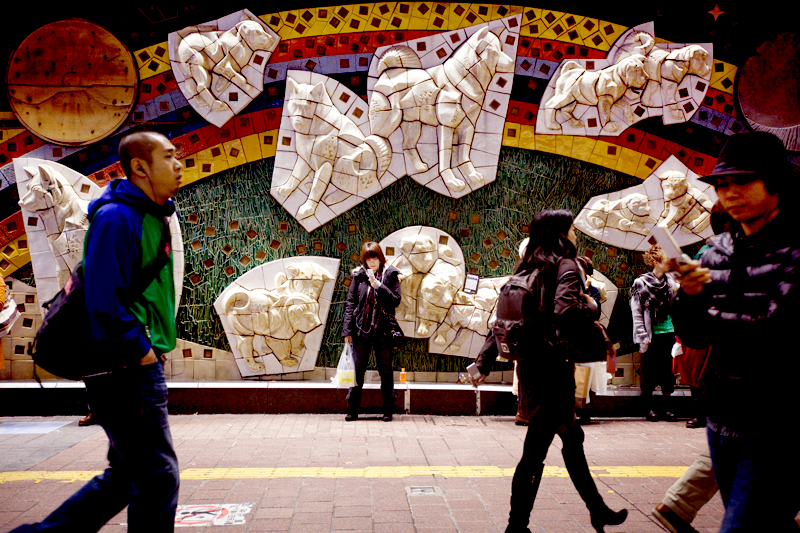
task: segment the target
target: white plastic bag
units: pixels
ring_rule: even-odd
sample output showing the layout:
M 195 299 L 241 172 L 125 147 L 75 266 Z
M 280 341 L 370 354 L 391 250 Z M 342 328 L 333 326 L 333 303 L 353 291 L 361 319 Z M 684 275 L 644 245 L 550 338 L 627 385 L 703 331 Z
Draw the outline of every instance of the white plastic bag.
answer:
M 336 375 L 332 378 L 332 382 L 339 388 L 349 388 L 355 386 L 355 368 L 352 353 L 352 348 L 351 344 L 345 344 L 338 363 Z

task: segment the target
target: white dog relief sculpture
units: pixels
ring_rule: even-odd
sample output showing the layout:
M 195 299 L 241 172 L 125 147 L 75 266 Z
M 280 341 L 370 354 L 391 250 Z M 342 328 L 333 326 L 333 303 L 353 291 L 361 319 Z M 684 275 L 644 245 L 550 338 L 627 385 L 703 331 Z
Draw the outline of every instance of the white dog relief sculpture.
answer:
M 711 45 L 660 43 L 656 46 L 652 22 L 635 27 L 623 34 L 610 50 L 605 60 L 566 60 L 551 79 L 542 98 L 542 110 L 537 120 L 536 132 L 544 134 L 598 135 L 618 135 L 629 126 L 647 117 L 660 116 L 665 124 L 688 121 L 700 106 L 709 84 L 713 60 Z
M 460 197 L 495 180 L 506 113 L 510 96 L 520 19 L 519 15 L 456 31 L 439 34 L 378 49 L 370 66 L 368 85 L 369 104 L 330 77 L 304 71 L 289 71 L 271 194 L 310 232 L 407 174 L 423 185 L 447 196 Z
M 36 283 L 39 301 L 45 302 L 51 299 L 65 284 L 71 273 L 83 258 L 84 237 L 89 224 L 87 217 L 89 202 L 102 194 L 103 190 L 90 180 L 72 169 L 55 162 L 31 158 L 16 158 L 14 164 L 20 200 Z M 176 313 L 183 285 L 183 243 L 177 214 L 170 219 L 171 242 L 175 275 Z
M 338 259 L 311 257 L 297 257 L 267 263 L 247 272 L 224 290 L 213 305 L 219 315 L 242 376 L 246 377 L 313 370 L 321 344 L 339 265 Z
M 391 148 L 386 140 L 375 136 L 367 136 L 361 129 L 367 130 L 367 106 L 365 102 L 334 80 L 321 75 L 300 71 L 288 71 L 286 97 L 273 177 L 271 194 L 310 231 L 378 191 L 384 186 L 396 180 L 395 176 L 387 176 L 387 181 L 381 181 L 391 161 Z
M 30 236 L 39 227 L 44 233 L 50 252 L 55 260 L 55 272 L 59 287 L 63 287 L 69 277 L 82 258 L 85 233 L 89 225 L 87 216 L 88 210 L 88 200 L 80 197 L 68 180 L 49 164 L 40 164 L 36 166 L 23 166 L 24 177 L 28 179 L 24 186 L 18 181 L 18 187 L 28 189 L 23 195 L 21 189 L 19 205 L 26 211 L 35 214 L 36 218 L 29 218 L 26 225 L 29 236 L 29 247 L 32 243 Z M 86 190 L 97 189 L 96 185 L 89 180 L 84 180 L 83 186 Z
M 647 240 L 651 226 L 658 225 L 669 228 L 679 245 L 691 244 L 712 235 L 710 227 L 710 212 L 716 200 L 716 195 L 711 186 L 699 181 L 696 175 L 673 156 L 671 156 L 653 172 L 642 184 L 620 191 L 591 198 L 576 218 L 575 226 L 588 235 L 609 245 L 640 251 L 647 249 L 650 245 Z
M 475 358 L 488 335 L 500 290 L 509 277 L 497 277 L 480 279 L 476 294 L 468 294 L 462 290 L 465 278 L 464 258 L 460 247 L 453 237 L 435 227 L 415 226 L 402 229 L 389 235 L 380 242 L 388 263 L 398 268 L 401 273 L 401 303 L 396 309 L 396 317 L 406 337 L 429 338 L 429 352 Z M 595 271 L 594 282 L 606 296 L 601 305 L 603 320 L 607 326 L 618 290 L 601 274 Z
M 492 32 L 488 25 L 483 25 L 463 42 L 466 33 L 454 32 L 440 36 L 435 42 L 431 37 L 378 50 L 370 70 L 370 125 L 372 134 L 389 139 L 399 127 L 403 139 L 391 140 L 394 151 L 399 155 L 400 143 L 405 157 L 406 173 L 424 185 L 437 179 L 437 191 L 450 196 L 458 197 L 484 185 L 485 176 L 477 169 L 471 154 L 473 144 L 479 145 L 482 135 L 476 136 L 476 132 L 482 132 L 480 120 L 482 113 L 497 114 L 501 106 L 507 107 L 508 96 L 497 90 L 510 87 L 513 76 L 516 45 L 506 54 L 503 39 L 516 43 L 517 35 L 504 26 L 497 26 L 499 36 Z M 429 66 L 432 56 L 440 60 Z M 429 143 L 422 154 L 421 143 Z M 425 136 L 423 130 L 430 127 L 430 134 Z M 461 44 L 451 52 L 452 43 Z M 501 124 L 496 133 L 503 133 Z
M 585 68 L 589 61 L 583 61 L 584 66 L 573 60 L 566 61 L 559 69 L 559 75 L 553 77 L 554 89 L 549 86 L 543 98 L 544 103 L 540 115 L 545 127 L 540 133 L 551 133 L 562 129 L 561 123 L 566 121 L 574 131 L 585 127 L 613 134 L 620 132 L 635 121 L 633 110 L 629 101 L 622 98 L 631 89 L 642 89 L 647 81 L 643 63 L 644 57 L 639 55 L 632 55 L 600 70 L 594 71 Z M 622 112 L 623 117 L 612 117 L 612 106 L 618 107 Z M 589 106 L 593 108 L 583 120 L 578 118 L 588 111 Z M 596 64 L 598 61 L 592 59 L 591 63 Z M 545 100 L 548 94 L 553 95 Z
M 168 39 L 172 69 L 181 90 L 191 106 L 210 123 L 220 127 L 249 104 L 263 89 L 264 69 L 281 38 L 260 19 L 246 9 L 199 26 L 191 26 L 170 34 Z
M 612 201 L 604 198 L 599 199 L 591 205 L 587 218 L 588 222 L 596 229 L 601 229 L 607 226 L 614 227 L 626 232 L 633 232 L 643 235 L 650 235 L 649 225 L 653 225 L 658 221 L 651 216 L 651 209 L 648 198 L 642 193 L 631 193 L 620 199 Z

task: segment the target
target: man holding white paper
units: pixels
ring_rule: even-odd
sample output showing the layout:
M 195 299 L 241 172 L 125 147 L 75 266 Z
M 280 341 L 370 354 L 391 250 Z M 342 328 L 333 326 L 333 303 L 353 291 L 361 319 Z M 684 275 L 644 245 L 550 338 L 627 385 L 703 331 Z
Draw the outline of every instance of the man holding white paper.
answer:
M 798 177 L 793 175 L 781 141 L 767 132 L 750 132 L 733 135 L 722 150 L 713 172 L 702 180 L 714 185 L 723 208 L 739 226 L 712 238 L 701 260 L 681 265 L 674 260 L 670 266 L 679 273 L 680 289 L 672 309 L 677 333 L 686 345 L 696 348 L 711 346 L 704 386 L 708 417 L 707 429 L 713 467 L 726 510 L 720 531 L 796 531 L 795 517 L 800 509 L 800 457 L 796 450 L 797 415 L 795 383 L 800 371 L 797 354 L 796 325 L 800 316 L 800 239 L 787 202 L 794 199 Z

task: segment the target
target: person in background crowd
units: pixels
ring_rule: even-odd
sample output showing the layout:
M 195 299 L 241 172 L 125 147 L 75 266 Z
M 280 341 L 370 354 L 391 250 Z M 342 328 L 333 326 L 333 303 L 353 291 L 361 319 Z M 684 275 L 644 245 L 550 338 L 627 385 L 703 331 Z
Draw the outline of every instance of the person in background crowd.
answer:
M 590 277 L 594 272 L 593 264 L 590 258 L 586 256 L 580 256 L 576 258 L 582 273 L 582 278 L 584 282 L 586 294 L 592 297 L 598 307 L 606 300 L 605 289 L 601 290 L 593 281 Z M 590 368 L 590 372 L 588 380 L 590 385 L 588 390 L 601 393 L 605 393 L 606 389 L 605 385 L 606 381 L 606 362 L 598 363 L 575 363 L 578 365 Z M 583 425 L 587 425 L 592 423 L 588 408 L 584 406 L 580 407 L 576 406 L 576 412 L 578 416 L 578 422 Z M 589 392 L 585 403 L 588 404 L 591 396 Z M 598 387 L 602 387 L 602 391 L 598 391 Z
M 647 420 L 655 422 L 661 419 L 674 422 L 677 418 L 668 408 L 665 399 L 674 392 L 675 377 L 672 371 L 672 360 L 671 351 L 675 341 L 675 334 L 670 314 L 671 300 L 678 287 L 669 272 L 667 256 L 659 246 L 653 245 L 644 254 L 645 264 L 653 270 L 641 275 L 635 279 L 631 290 L 630 304 L 633 317 L 633 341 L 639 345 L 641 357 L 641 389 L 645 407 Z M 663 403 L 659 407 L 654 404 L 653 393 L 657 385 L 661 386 Z
M 711 347 L 703 384 L 703 396 L 707 411 L 707 432 L 713 469 L 725 508 L 720 532 L 746 531 L 775 533 L 797 531 L 795 518 L 800 508 L 800 456 L 797 452 L 797 400 L 794 382 L 800 373 L 796 330 L 800 317 L 800 242 L 789 202 L 796 200 L 797 176 L 792 173 L 783 144 L 777 137 L 765 132 L 745 132 L 731 136 L 723 148 L 711 175 L 700 179 L 712 184 L 725 211 L 739 226 L 712 238 L 708 249 L 699 260 L 682 265 L 674 262 L 670 265 L 679 275 L 680 286 L 673 307 L 676 329 L 684 344 L 694 348 Z
M 111 371 L 84 378 L 90 408 L 109 438 L 109 467 L 91 480 L 40 523 L 21 526 L 13 531 L 94 532 L 128 506 L 128 531 L 132 533 L 156 533 L 173 531 L 180 483 L 179 470 L 168 421 L 166 384 L 161 357 L 176 346 L 175 297 L 172 260 L 167 220 L 176 210 L 171 199 L 181 186 L 182 168 L 175 146 L 163 135 L 153 132 L 136 132 L 123 138 L 119 144 L 120 162 L 127 178 L 111 181 L 100 198 L 89 204 L 89 227 L 85 240 L 85 298 L 93 336 L 101 350 L 114 360 Z M 153 282 L 140 294 L 127 296 L 148 265 L 161 263 L 162 267 Z
M 518 363 L 520 378 L 519 386 L 525 393 L 530 420 L 525 439 L 522 456 L 516 468 L 512 481 L 509 520 L 506 533 L 529 533 L 528 524 L 542 476 L 547 451 L 555 435 L 559 435 L 563 443 L 562 456 L 572 482 L 591 514 L 591 523 L 597 532 L 602 532 L 605 525 L 619 525 L 627 518 L 627 509 L 615 512 L 608 508 L 598 491 L 588 467 L 583 447 L 584 431 L 576 421 L 574 408 L 575 398 L 574 364 L 566 360 L 557 347 L 547 342 L 544 336 L 541 340 L 542 352 L 536 354 L 535 361 L 521 359 Z M 545 326 L 544 331 L 555 331 L 562 323 L 581 317 L 599 317 L 599 310 L 593 299 L 583 292 L 579 268 L 576 262 L 576 235 L 572 224 L 574 215 L 568 210 L 545 210 L 534 216 L 530 226 L 530 240 L 515 272 L 531 271 L 538 268 L 545 287 L 545 302 L 553 302 L 553 306 L 535 319 L 544 324 L 553 324 L 552 328 Z M 494 336 L 491 331 L 476 360 L 481 375 L 472 382 L 477 387 L 490 373 L 498 352 Z
M 386 263 L 385 257 L 378 243 L 368 240 L 362 245 L 361 256 L 362 264 L 353 273 L 346 304 L 343 332 L 345 343 L 352 344 L 354 361 L 356 372 L 356 385 L 350 389 L 348 397 L 349 411 L 345 418 L 346 421 L 358 420 L 365 374 L 370 353 L 374 349 L 378 370 L 381 380 L 381 388 L 383 400 L 383 421 L 388 422 L 392 420 L 395 399 L 393 377 L 392 354 L 394 341 L 392 333 L 400 329 L 395 318 L 395 310 L 401 300 L 401 288 L 398 269 Z

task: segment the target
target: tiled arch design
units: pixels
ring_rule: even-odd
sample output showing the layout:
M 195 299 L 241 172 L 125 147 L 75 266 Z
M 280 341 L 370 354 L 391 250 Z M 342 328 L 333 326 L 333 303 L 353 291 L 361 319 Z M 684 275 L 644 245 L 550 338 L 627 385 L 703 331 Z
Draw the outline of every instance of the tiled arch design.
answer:
M 645 179 L 672 154 L 696 174 L 705 175 L 713 166 L 720 139 L 744 128 L 733 103 L 733 83 L 737 66 L 715 60 L 705 98 L 679 137 L 689 130 L 704 141 L 691 145 L 632 127 L 616 138 L 564 135 L 537 134 L 535 128 L 541 95 L 560 62 L 571 57 L 579 60 L 604 59 L 616 40 L 630 28 L 615 23 L 567 12 L 518 6 L 450 3 L 380 3 L 300 9 L 255 15 L 282 39 L 264 71 L 264 94 L 220 128 L 195 120 L 170 68 L 169 46 L 166 40 L 135 51 L 140 77 L 140 100 L 126 129 L 147 122 L 190 120 L 169 135 L 179 148 L 186 170 L 187 184 L 238 165 L 276 155 L 283 94 L 279 89 L 290 68 L 334 76 L 349 81 L 358 94 L 364 94 L 366 76 L 374 50 L 379 47 L 519 15 L 520 35 L 516 50 L 515 80 L 502 131 L 502 145 L 553 153 L 587 161 Z M 79 149 L 48 145 L 22 129 L 5 129 L 0 144 L 0 188 L 16 181 L 10 159 L 23 156 L 66 162 L 100 185 L 122 175 L 115 154 L 120 135 L 89 147 Z M 8 275 L 29 261 L 29 254 L 20 244 L 19 214 L 15 214 L 0 223 L 2 245 L 12 253 L 0 258 L 0 273 Z

